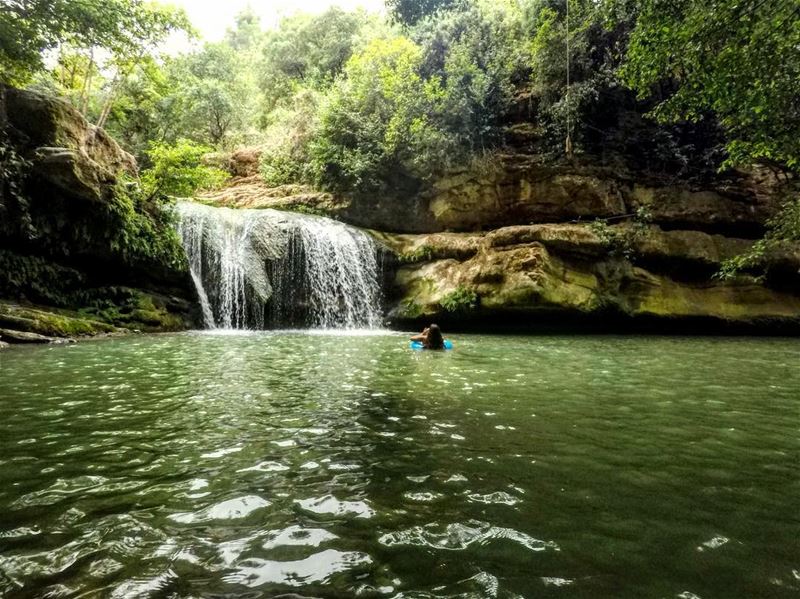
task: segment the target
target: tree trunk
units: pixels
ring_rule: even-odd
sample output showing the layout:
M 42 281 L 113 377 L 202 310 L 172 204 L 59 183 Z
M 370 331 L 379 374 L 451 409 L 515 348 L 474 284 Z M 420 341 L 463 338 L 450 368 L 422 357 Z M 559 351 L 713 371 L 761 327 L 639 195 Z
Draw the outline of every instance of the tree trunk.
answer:
M 94 62 L 94 48 L 90 49 L 89 61 L 83 87 L 81 93 L 80 109 L 82 116 L 87 117 L 89 98 L 93 74 Z

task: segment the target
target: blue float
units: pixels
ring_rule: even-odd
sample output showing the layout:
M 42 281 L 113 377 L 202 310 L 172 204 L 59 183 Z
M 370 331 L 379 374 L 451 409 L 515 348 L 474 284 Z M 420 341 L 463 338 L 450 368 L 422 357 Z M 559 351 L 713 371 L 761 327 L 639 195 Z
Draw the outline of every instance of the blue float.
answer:
M 421 350 L 425 349 L 423 343 L 419 341 L 410 341 L 410 348 L 413 350 Z M 449 340 L 444 340 L 444 349 L 449 350 L 453 349 L 453 343 Z

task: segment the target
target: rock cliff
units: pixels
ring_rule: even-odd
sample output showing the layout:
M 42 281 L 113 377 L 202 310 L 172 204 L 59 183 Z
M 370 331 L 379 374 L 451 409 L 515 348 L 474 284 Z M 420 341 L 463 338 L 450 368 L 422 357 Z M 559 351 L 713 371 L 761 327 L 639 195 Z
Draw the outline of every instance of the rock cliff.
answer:
M 567 324 L 610 329 L 700 330 L 698 326 L 739 331 L 793 333 L 800 331 L 800 247 L 771 257 L 774 267 L 764 282 L 747 277 L 725 283 L 714 277 L 723 261 L 748 250 L 792 188 L 765 169 L 727 173 L 702 182 L 656 177 L 621 167 L 598 166 L 589 159 L 557 163 L 518 149 L 441 177 L 420 194 L 406 198 L 337 196 L 297 185 L 269 188 L 258 175 L 259 150 L 249 149 L 208 158 L 230 170 L 233 178 L 227 187 L 199 198 L 206 203 L 243 208 L 273 208 L 323 214 L 370 230 L 389 250 L 388 296 L 390 320 L 400 327 L 437 319 L 451 327 L 506 324 L 515 329 Z M 5 87 L 0 92 L 2 194 L 0 208 L 0 341 L 18 341 L 130 330 L 171 330 L 196 324 L 194 297 L 185 262 L 166 260 L 164 252 L 171 247 L 170 228 L 153 220 L 153 215 L 129 190 L 136 185 L 137 163 L 104 132 L 89 125 L 78 112 L 58 100 Z
M 173 231 L 157 220 L 152 209 L 141 204 L 132 191 L 136 184 L 137 168 L 134 158 L 105 133 L 89 124 L 77 111 L 62 101 L 27 91 L 0 86 L 0 243 L 0 338 L 6 341 L 20 341 L 10 333 L 11 329 L 47 337 L 66 337 L 129 330 L 166 330 L 184 328 L 193 320 L 193 292 L 184 263 L 165 260 Z
M 325 214 L 368 229 L 390 249 L 395 258 L 389 296 L 390 320 L 398 326 L 415 326 L 435 319 L 453 327 L 490 323 L 522 328 L 566 324 L 611 330 L 717 330 L 790 333 L 800 332 L 800 248 L 774 257 L 773 275 L 764 282 L 745 276 L 727 283 L 715 278 L 723 261 L 745 252 L 764 231 L 767 220 L 776 213 L 791 189 L 766 169 L 729 172 L 702 183 L 653 177 L 621 168 L 598 167 L 587 162 L 552 164 L 531 153 L 499 155 L 492 162 L 446 175 L 419 196 L 402 200 L 383 198 L 344 198 L 298 186 L 268 188 L 253 171 L 234 179 L 231 187 L 206 196 L 205 201 L 235 207 L 290 209 Z

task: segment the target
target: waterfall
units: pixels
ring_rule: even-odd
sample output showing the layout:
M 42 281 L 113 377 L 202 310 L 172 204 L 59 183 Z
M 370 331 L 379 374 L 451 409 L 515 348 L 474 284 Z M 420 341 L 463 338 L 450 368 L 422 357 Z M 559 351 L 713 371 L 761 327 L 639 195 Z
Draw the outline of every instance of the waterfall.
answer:
M 379 247 L 367 233 L 327 218 L 269 210 L 215 208 L 192 202 L 181 202 L 177 204 L 178 229 L 201 305 L 205 326 L 209 328 L 258 329 L 284 327 L 345 328 L 375 328 L 381 325 L 381 270 L 379 266 Z

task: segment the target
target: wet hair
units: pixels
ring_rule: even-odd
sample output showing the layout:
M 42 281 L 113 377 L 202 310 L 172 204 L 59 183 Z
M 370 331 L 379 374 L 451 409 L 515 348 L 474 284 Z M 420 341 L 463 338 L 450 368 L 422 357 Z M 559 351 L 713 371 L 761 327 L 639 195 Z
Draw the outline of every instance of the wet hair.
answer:
M 442 334 L 440 328 L 435 324 L 431 324 L 426 339 L 425 345 L 427 349 L 444 349 L 444 342 Z

